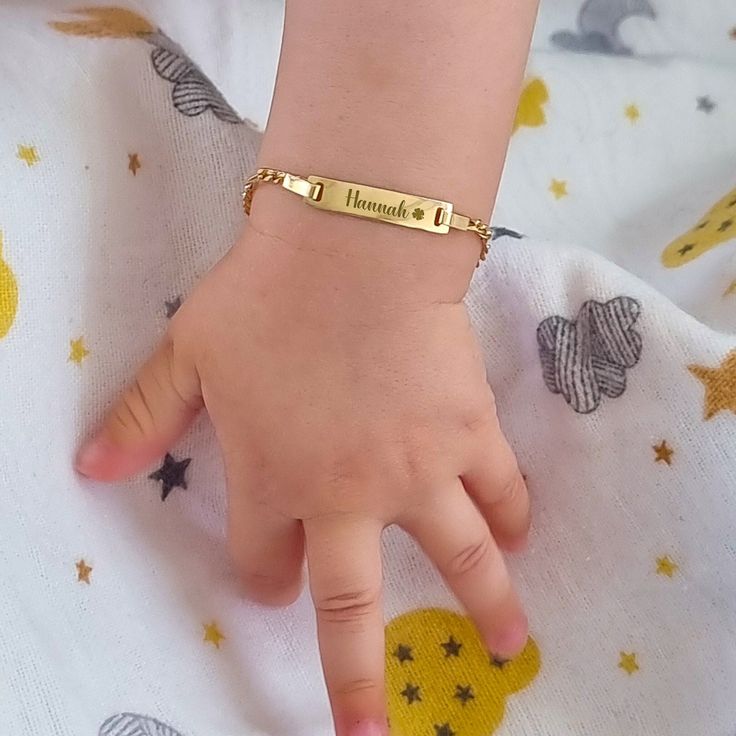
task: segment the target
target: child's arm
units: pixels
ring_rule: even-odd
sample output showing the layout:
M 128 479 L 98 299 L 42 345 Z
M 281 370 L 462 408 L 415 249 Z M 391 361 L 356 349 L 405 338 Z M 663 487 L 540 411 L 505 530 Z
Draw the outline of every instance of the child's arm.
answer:
M 80 451 L 78 470 L 92 477 L 111 481 L 144 468 L 173 444 L 205 405 L 216 429 L 226 465 L 229 499 L 229 546 L 249 593 L 261 601 L 281 605 L 298 595 L 305 548 L 318 620 L 322 658 L 338 736 L 376 736 L 385 733 L 384 658 L 381 600 L 380 534 L 383 527 L 396 522 L 416 537 L 474 619 L 491 652 L 501 657 L 516 655 L 527 638 L 526 620 L 498 549 L 523 546 L 528 528 L 528 497 L 516 461 L 499 428 L 481 356 L 462 301 L 479 252 L 479 238 L 461 231 L 441 236 L 314 210 L 283 190 L 263 184 L 255 195 L 251 225 L 224 260 L 203 280 L 172 321 L 168 336 L 112 411 L 97 437 Z M 454 202 L 458 211 L 484 219 L 494 199 L 519 91 L 537 0 L 426 0 L 422 3 L 391 0 L 287 0 L 285 35 L 275 97 L 258 165 L 364 183 Z
M 307 0 L 289 0 L 275 94 L 258 165 L 354 181 L 451 201 L 459 212 L 484 219 L 490 213 L 499 181 L 518 98 L 538 0 L 428 0 L 424 2 Z M 477 257 L 477 239 L 457 231 L 441 239 L 421 233 L 392 231 L 388 237 L 379 236 L 387 248 L 352 246 L 346 250 L 380 263 L 388 273 L 401 269 L 402 289 L 420 287 L 430 293 L 459 299 L 464 294 Z M 293 223 L 304 233 L 304 227 L 376 241 L 376 224 L 331 216 L 309 210 L 281 191 L 258 193 L 252 216 L 258 228 L 289 235 Z M 397 279 L 388 279 L 392 289 Z

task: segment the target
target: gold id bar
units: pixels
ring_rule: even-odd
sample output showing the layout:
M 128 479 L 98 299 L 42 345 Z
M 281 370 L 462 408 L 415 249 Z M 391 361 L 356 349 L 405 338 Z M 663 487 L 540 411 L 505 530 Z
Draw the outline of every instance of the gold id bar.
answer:
M 387 222 L 394 224 L 435 233 L 448 233 L 454 205 L 444 201 L 422 198 L 389 190 L 317 176 L 308 176 L 307 179 L 312 185 L 304 201 L 317 208 Z
M 321 209 L 441 234 L 449 233 L 450 228 L 474 233 L 482 240 L 478 263 L 487 257 L 494 230 L 485 221 L 455 212 L 452 203 L 398 192 L 391 190 L 314 175 L 304 177 L 278 169 L 261 167 L 247 179 L 242 192 L 243 209 L 246 215 L 250 215 L 254 191 L 259 182 L 270 182 L 300 196 L 311 206 Z

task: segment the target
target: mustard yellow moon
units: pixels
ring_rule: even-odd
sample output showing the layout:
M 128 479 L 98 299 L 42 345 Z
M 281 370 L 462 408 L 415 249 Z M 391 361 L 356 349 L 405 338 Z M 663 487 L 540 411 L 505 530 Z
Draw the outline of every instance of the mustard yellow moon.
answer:
M 2 233 L 0 233 L 0 339 L 6 336 L 12 325 L 16 315 L 18 303 L 18 288 L 16 279 L 10 267 L 3 259 L 3 242 Z
M 549 93 L 546 85 L 541 78 L 533 78 L 525 85 L 521 94 L 512 131 L 515 132 L 522 126 L 531 127 L 538 127 L 543 126 L 546 122 L 546 116 L 544 110 L 544 106 L 549 100 Z
M 668 268 L 676 268 L 697 258 L 708 251 L 718 246 L 736 238 L 736 189 L 733 189 L 720 200 L 700 218 L 695 226 L 667 246 L 661 256 L 662 264 Z
M 70 11 L 81 16 L 87 16 L 84 20 L 55 21 L 50 23 L 51 27 L 68 35 L 101 38 L 107 37 L 114 38 L 132 38 L 143 37 L 156 32 L 156 28 L 147 19 L 128 9 L 119 7 L 88 7 Z
M 391 736 L 490 736 L 498 727 L 504 718 L 507 697 L 529 685 L 537 675 L 541 665 L 540 653 L 536 643 L 530 638 L 523 652 L 515 659 L 505 663 L 493 660 L 483 644 L 472 622 L 466 617 L 452 611 L 441 609 L 422 609 L 405 614 L 390 622 L 386 629 L 387 691 Z M 508 733 L 515 732 L 512 724 Z

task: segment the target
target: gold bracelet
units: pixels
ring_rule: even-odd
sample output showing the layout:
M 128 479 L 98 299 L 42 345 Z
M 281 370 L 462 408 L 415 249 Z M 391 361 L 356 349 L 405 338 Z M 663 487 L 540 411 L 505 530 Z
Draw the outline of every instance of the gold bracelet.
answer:
M 465 231 L 472 231 L 480 237 L 482 243 L 478 264 L 486 258 L 494 230 L 485 222 L 456 213 L 452 203 L 365 185 L 312 175 L 305 178 L 287 172 L 269 168 L 259 168 L 246 182 L 242 193 L 243 209 L 249 216 L 255 187 L 262 181 L 281 185 L 284 189 L 302 196 L 305 202 L 320 209 L 361 217 L 440 234 L 447 234 L 450 228 Z

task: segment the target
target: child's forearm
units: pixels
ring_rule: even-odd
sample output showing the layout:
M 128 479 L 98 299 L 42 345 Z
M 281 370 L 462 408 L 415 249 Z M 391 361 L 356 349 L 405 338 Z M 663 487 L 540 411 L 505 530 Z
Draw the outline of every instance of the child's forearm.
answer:
M 275 94 L 258 164 L 306 174 L 314 173 L 452 201 L 461 213 L 486 219 L 495 197 L 517 102 L 538 0 L 465 0 L 459 4 L 440 0 L 398 3 L 393 0 L 374 0 L 369 4 L 348 0 L 287 0 L 283 45 Z M 277 216 L 283 221 L 295 207 L 287 193 L 259 194 L 254 210 L 256 222 L 267 223 Z M 330 229 L 347 227 L 353 233 L 375 234 L 379 225 L 318 212 L 304 213 L 297 211 L 301 225 L 328 219 Z M 466 272 L 473 270 L 478 242 L 468 233 L 454 233 L 454 237 Z M 435 236 L 403 230 L 402 239 L 431 239 Z

